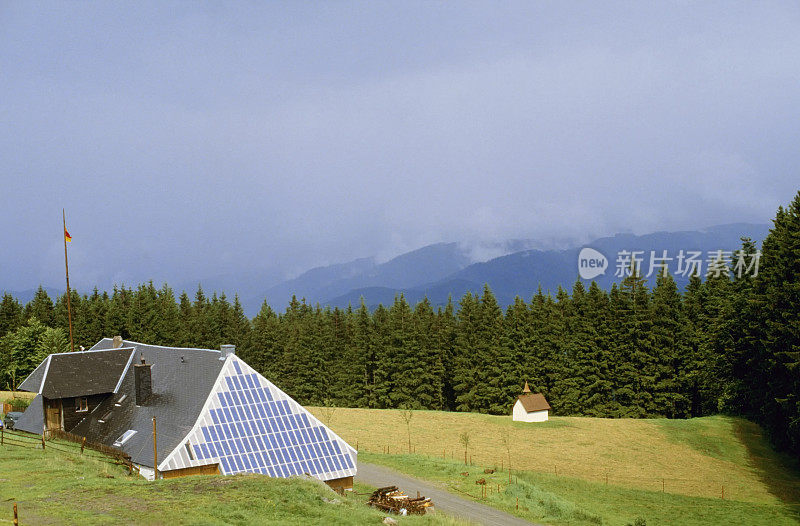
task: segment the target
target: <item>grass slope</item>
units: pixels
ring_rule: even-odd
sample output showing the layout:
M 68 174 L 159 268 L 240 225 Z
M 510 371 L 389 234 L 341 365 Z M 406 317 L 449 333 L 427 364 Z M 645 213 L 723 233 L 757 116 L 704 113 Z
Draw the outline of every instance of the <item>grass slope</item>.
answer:
M 800 498 L 800 477 L 788 459 L 775 453 L 762 435 L 758 426 L 743 419 L 719 416 L 685 420 L 651 419 L 647 420 L 568 417 L 552 417 L 549 422 L 533 424 L 514 422 L 507 416 L 427 411 L 415 411 L 410 423 L 412 450 L 419 455 L 463 461 L 464 451 L 458 436 L 465 431 L 470 433 L 469 455 L 476 464 L 483 466 L 508 466 L 510 457 L 513 470 L 555 474 L 589 482 L 600 482 L 624 488 L 662 492 L 697 497 L 720 498 L 724 490 L 725 499 L 764 504 L 797 503 Z M 400 411 L 388 410 L 311 408 L 316 414 L 346 440 L 364 452 L 382 453 L 388 445 L 390 453 L 408 453 L 407 428 Z
M 129 476 L 123 468 L 109 463 L 106 458 L 93 451 L 81 455 L 76 445 L 55 441 L 48 442 L 46 451 L 34 448 L 37 438 L 12 438 L 30 445 L 25 447 L 6 445 L 0 448 L 0 523 L 11 522 L 13 501 L 18 503 L 21 524 L 74 524 L 91 525 L 114 524 L 239 524 L 243 525 L 264 524 L 298 525 L 319 524 L 380 524 L 384 514 L 365 505 L 366 496 L 349 494 L 346 498 L 338 496 L 321 483 L 299 479 L 274 479 L 257 475 L 233 476 L 199 476 L 149 482 L 137 476 Z M 401 524 L 416 525 L 465 524 L 440 515 L 399 518 Z M 357 491 L 365 492 L 369 488 L 358 486 Z
M 470 496 L 474 499 L 530 521 L 556 525 L 627 525 L 643 519 L 649 525 L 670 524 L 692 526 L 720 524 L 788 526 L 798 524 L 800 517 L 790 506 L 725 500 L 718 498 L 694 497 L 637 489 L 626 488 L 551 474 L 531 472 L 515 473 L 510 484 L 507 472 L 485 474 L 480 466 L 464 466 L 463 462 L 412 455 L 389 455 L 361 452 L 361 460 L 387 466 L 438 484 L 456 494 Z M 479 479 L 485 479 L 488 489 L 485 499 L 481 499 L 481 487 L 474 483 Z

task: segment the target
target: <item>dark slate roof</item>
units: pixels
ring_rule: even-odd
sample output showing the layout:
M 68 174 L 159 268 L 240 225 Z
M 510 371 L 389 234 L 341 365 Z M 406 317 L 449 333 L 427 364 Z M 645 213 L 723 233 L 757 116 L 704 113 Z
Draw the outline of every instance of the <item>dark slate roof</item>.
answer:
M 42 381 L 44 379 L 46 370 L 49 363 L 50 357 L 48 356 L 23 382 L 17 386 L 17 390 L 39 393 Z
M 115 392 L 121 377 L 131 361 L 133 349 L 129 347 L 121 349 L 52 354 L 18 387 L 22 390 L 38 392 L 48 399 L 57 399 Z M 43 369 L 43 374 L 38 372 Z
M 38 394 L 31 402 L 29 406 L 17 421 L 14 428 L 32 433 L 41 434 L 43 429 L 43 409 L 42 396 Z
M 131 455 L 133 462 L 149 467 L 153 465 L 152 418 L 156 416 L 158 456 L 161 461 L 178 446 L 195 424 L 204 405 L 225 362 L 220 360 L 221 352 L 212 350 L 162 347 L 124 341 L 123 347 L 134 347 L 134 361 L 138 364 L 143 356 L 147 364 L 151 364 L 153 395 L 146 406 L 135 406 L 134 367 L 128 367 L 116 394 L 107 398 L 70 432 L 110 446 L 128 429 L 138 432 L 119 448 Z M 112 345 L 112 339 L 104 338 L 90 350 L 109 349 Z

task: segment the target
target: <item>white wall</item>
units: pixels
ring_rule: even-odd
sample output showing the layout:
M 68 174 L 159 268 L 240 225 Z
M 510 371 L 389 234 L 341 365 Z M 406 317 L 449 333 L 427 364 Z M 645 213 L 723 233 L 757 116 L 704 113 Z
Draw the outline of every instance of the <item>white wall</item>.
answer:
M 517 400 L 513 407 L 512 416 L 513 421 L 532 422 L 543 422 L 548 420 L 549 416 L 549 411 L 545 410 L 528 413 L 524 408 L 521 401 Z

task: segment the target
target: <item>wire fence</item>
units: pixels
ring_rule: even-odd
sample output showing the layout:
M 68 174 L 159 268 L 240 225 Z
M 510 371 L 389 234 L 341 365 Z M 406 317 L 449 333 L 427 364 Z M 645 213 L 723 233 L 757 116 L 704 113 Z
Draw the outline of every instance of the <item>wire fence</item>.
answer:
M 55 433 L 49 430 L 45 435 L 40 435 L 3 428 L 0 431 L 0 446 L 9 446 L 58 451 L 62 453 L 77 454 L 113 465 L 123 465 L 132 473 L 139 470 L 131 462 L 130 457 L 123 452 L 110 447 L 88 441 L 84 438 L 62 432 Z M 56 438 L 59 442 L 53 442 Z

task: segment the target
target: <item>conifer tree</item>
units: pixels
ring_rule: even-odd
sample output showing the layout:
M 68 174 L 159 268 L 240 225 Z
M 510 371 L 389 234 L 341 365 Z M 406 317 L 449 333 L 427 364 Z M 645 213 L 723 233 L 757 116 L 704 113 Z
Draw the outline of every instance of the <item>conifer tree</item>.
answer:
M 457 333 L 455 311 L 451 296 L 444 307 L 437 310 L 435 331 L 436 337 L 436 345 L 439 352 L 439 362 L 441 366 L 441 394 L 442 406 L 436 409 L 447 410 L 451 411 L 455 410 L 455 390 L 454 385 L 455 355 L 455 349 Z
M 54 327 L 54 305 L 52 299 L 40 284 L 33 298 L 25 307 L 25 320 L 35 317 L 44 325 L 50 327 Z
M 674 280 L 665 268 L 658 274 L 656 285 L 653 291 L 651 304 L 652 316 L 652 337 L 655 380 L 654 389 L 654 407 L 650 413 L 671 418 L 686 417 L 689 413 L 689 400 L 686 395 L 685 378 L 684 373 L 689 354 L 686 331 L 687 324 L 682 309 L 681 297 Z
M 584 311 L 592 328 L 593 344 L 583 362 L 584 378 L 584 387 L 581 404 L 585 408 L 583 412 L 589 416 L 608 417 L 618 413 L 619 406 L 613 397 L 612 367 L 613 363 L 612 350 L 613 342 L 610 322 L 609 303 L 608 295 L 593 281 L 590 285 L 585 304 Z
M 475 370 L 482 366 L 477 353 L 478 343 L 477 335 L 479 324 L 479 305 L 478 300 L 471 292 L 467 292 L 460 300 L 457 316 L 458 321 L 454 355 L 453 382 L 457 411 L 480 411 L 479 387 L 477 384 L 479 380 L 473 374 Z
M 373 326 L 374 366 L 372 372 L 373 383 L 370 387 L 370 394 L 372 401 L 370 407 L 383 408 L 391 407 L 390 395 L 393 388 L 393 379 L 390 375 L 392 365 L 384 363 L 391 359 L 392 353 L 387 351 L 391 344 L 391 330 L 388 310 L 380 303 L 373 313 Z
M 772 228 L 761 246 L 763 254 L 758 274 L 754 279 L 750 315 L 759 320 L 758 326 L 749 326 L 748 335 L 744 345 L 754 345 L 746 384 L 752 394 L 756 410 L 750 409 L 752 415 L 762 424 L 778 446 L 800 454 L 800 191 L 787 208 L 779 208 Z
M 3 295 L 2 301 L 0 303 L 0 338 L 10 331 L 14 331 L 24 322 L 23 312 L 23 308 L 17 300 L 10 294 L 6 292 Z
M 655 384 L 655 361 L 653 356 L 650 329 L 649 291 L 645 280 L 641 275 L 637 266 L 632 266 L 630 274 L 625 277 L 620 285 L 618 306 L 621 310 L 617 313 L 620 331 L 618 365 L 616 373 L 619 384 L 616 394 L 626 416 L 643 417 L 656 413 L 654 398 Z

